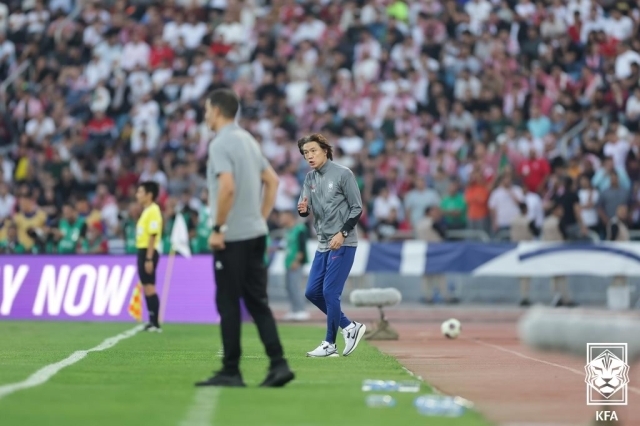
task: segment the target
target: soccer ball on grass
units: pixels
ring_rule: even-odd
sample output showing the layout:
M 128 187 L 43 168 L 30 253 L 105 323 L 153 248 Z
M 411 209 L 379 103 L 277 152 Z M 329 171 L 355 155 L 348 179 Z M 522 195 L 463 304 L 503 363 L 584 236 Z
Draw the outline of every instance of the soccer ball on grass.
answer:
M 443 322 L 441 326 L 441 331 L 444 336 L 450 339 L 454 339 L 458 337 L 461 331 L 461 322 L 456 319 L 452 318 Z

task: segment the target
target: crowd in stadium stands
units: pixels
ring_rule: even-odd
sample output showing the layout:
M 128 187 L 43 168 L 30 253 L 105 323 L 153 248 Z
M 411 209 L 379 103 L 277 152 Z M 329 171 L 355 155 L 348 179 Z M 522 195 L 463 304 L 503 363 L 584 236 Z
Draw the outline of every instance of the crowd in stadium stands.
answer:
M 9 78 L 0 95 L 0 245 L 5 253 L 104 253 L 110 240 L 124 239 L 127 252 L 134 250 L 135 221 L 140 212 L 134 197 L 136 182 L 149 179 L 159 182 L 167 236 L 177 213 L 186 217 L 194 252 L 207 252 L 208 222 L 205 171 L 207 146 L 213 135 L 203 124 L 203 99 L 211 89 L 230 85 L 242 99 L 241 123 L 256 136 L 281 179 L 275 210 L 294 210 L 307 169 L 295 141 L 308 132 L 323 132 L 337 147 L 335 161 L 351 168 L 358 178 L 366 208 L 360 222 L 361 234 L 371 239 L 416 238 L 435 241 L 451 238 L 452 230 L 468 230 L 466 236 L 486 235 L 495 239 L 629 239 L 629 229 L 640 228 L 640 11 L 638 2 L 607 0 L 348 0 L 167 0 L 163 1 L 11 0 L 0 3 L 0 81 Z M 277 211 L 269 225 L 278 229 Z

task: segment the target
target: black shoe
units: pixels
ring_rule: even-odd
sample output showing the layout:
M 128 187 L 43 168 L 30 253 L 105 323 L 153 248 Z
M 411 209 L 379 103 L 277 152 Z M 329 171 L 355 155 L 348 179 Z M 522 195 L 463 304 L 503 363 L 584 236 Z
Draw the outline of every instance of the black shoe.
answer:
M 295 378 L 295 374 L 286 365 L 281 367 L 277 367 L 270 370 L 267 376 L 261 384 L 260 387 L 282 387 L 291 381 Z
M 206 380 L 195 383 L 195 387 L 213 386 L 222 387 L 246 387 L 241 375 L 239 373 L 235 374 L 230 374 L 222 372 L 218 372 L 213 376 Z
M 526 298 L 521 300 L 519 305 L 523 307 L 527 307 L 531 305 L 530 301 Z

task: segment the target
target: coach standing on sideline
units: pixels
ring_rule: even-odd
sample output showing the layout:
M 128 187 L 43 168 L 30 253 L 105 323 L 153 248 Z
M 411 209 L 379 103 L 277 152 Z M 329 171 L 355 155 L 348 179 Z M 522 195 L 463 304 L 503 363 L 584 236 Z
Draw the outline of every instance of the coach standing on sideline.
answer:
M 216 303 L 221 319 L 221 330 L 224 355 L 222 369 L 209 379 L 196 383 L 196 386 L 245 386 L 239 367 L 241 352 L 241 321 L 240 298 L 242 297 L 258 329 L 261 340 L 270 359 L 270 369 L 261 387 L 280 387 L 293 380 L 294 376 L 285 359 L 275 320 L 268 304 L 267 293 L 267 271 L 265 261 L 267 230 L 266 220 L 274 206 L 278 182 L 278 177 L 263 155 L 257 142 L 250 134 L 235 123 L 235 117 L 239 109 L 239 101 L 234 92 L 228 89 L 219 89 L 212 92 L 207 99 L 205 119 L 207 124 L 217 135 L 209 145 L 207 173 L 211 214 L 214 225 L 209 241 L 214 253 L 214 270 L 216 285 Z M 264 196 L 261 203 L 261 191 L 264 183 Z
M 341 310 L 340 299 L 347 279 L 354 261 L 358 240 L 356 226 L 362 212 L 362 204 L 360 192 L 355 177 L 350 169 L 334 163 L 332 148 L 322 134 L 313 134 L 298 141 L 299 150 L 312 169 L 306 176 L 298 206 L 299 215 L 305 217 L 312 211 L 314 215 L 314 226 L 318 236 L 319 244 L 310 270 L 306 292 L 306 297 L 323 312 L 327 315 L 327 326 L 326 337 L 316 349 L 306 354 L 310 357 L 339 357 L 335 343 L 338 327 L 342 328 L 345 344 L 342 356 L 348 356 L 354 351 L 366 330 L 365 325 L 348 319 Z

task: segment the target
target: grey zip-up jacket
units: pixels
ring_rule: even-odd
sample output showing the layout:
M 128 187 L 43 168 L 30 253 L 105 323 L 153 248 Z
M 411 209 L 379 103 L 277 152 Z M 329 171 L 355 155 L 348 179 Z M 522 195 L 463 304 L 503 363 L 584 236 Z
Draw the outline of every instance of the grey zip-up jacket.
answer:
M 329 251 L 329 243 L 334 236 L 343 230 L 347 231 L 348 235 L 344 241 L 343 246 L 357 247 L 358 239 L 356 225 L 362 213 L 362 203 L 360 191 L 353 173 L 349 168 L 339 165 L 329 159 L 320 169 L 311 171 L 306 175 L 299 201 L 300 203 L 306 196 L 308 203 L 308 209 L 306 214 L 299 214 L 305 218 L 311 211 L 314 216 L 314 227 L 318 236 L 318 251 L 323 252 Z

